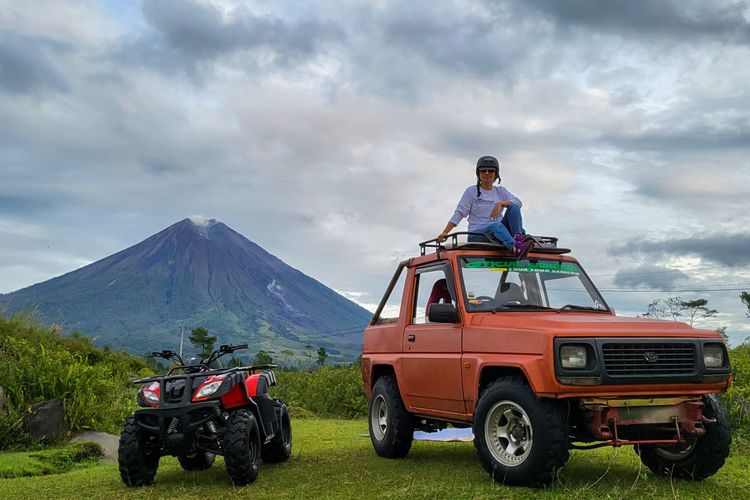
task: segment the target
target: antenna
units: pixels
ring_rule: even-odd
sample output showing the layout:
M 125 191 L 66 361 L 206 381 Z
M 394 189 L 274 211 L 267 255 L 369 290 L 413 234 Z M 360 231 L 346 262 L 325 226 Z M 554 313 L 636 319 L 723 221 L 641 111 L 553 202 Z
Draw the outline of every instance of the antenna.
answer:
M 184 328 L 184 321 L 180 320 L 179 322 L 180 334 L 179 354 L 182 358 L 183 350 Z

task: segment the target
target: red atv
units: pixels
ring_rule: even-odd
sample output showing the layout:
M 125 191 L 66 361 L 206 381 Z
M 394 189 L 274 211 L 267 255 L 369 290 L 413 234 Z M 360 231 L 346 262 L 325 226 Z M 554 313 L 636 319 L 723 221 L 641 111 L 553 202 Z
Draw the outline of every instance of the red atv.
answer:
M 290 418 L 286 405 L 280 400 L 271 398 L 268 393 L 269 387 L 275 385 L 274 365 L 256 365 L 225 369 L 218 361 L 220 357 L 238 350 L 247 348 L 247 344 L 237 345 L 223 345 L 204 361 L 191 360 L 186 364 L 178 353 L 168 350 L 154 352 L 149 356 L 177 361 L 167 375 L 137 380 L 135 384 L 142 384 L 138 392 L 138 409 L 126 422 L 119 440 L 119 468 L 122 480 L 128 486 L 142 486 L 152 483 L 161 457 L 167 455 L 176 456 L 184 469 L 191 471 L 208 469 L 212 466 L 216 455 L 223 455 L 228 474 L 235 485 L 244 485 L 254 481 L 258 475 L 261 456 L 264 462 L 273 463 L 286 461 L 291 454 L 292 438 Z

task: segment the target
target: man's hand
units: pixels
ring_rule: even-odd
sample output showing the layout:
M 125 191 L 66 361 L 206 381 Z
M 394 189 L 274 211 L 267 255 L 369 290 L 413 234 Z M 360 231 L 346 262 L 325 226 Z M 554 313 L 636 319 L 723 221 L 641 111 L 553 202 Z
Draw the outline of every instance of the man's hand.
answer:
M 447 237 L 447 233 L 444 232 L 437 236 L 437 238 L 438 242 L 443 242 Z
M 494 206 L 492 211 L 490 215 L 491 219 L 497 219 L 504 208 L 509 206 L 513 203 L 509 200 L 505 200 L 503 201 L 497 202 Z

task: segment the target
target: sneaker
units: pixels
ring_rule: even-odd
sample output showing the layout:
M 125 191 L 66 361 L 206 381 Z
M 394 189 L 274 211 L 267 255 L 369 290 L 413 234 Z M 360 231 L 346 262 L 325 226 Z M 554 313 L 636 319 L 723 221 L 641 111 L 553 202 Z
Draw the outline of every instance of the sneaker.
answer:
M 520 235 L 516 235 L 516 240 L 514 248 L 514 252 L 517 260 L 521 260 L 525 258 L 529 252 L 533 249 L 534 245 L 534 239 L 525 235 L 521 235 L 523 236 L 522 240 L 517 237 Z

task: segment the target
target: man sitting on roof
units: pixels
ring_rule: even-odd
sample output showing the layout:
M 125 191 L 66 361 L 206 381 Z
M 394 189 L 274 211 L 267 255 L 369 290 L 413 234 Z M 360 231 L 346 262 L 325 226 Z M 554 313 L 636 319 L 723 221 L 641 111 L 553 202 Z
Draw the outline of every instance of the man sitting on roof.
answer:
M 520 259 L 524 257 L 533 246 L 533 241 L 524 234 L 522 225 L 521 200 L 500 184 L 499 161 L 494 156 L 482 156 L 477 162 L 476 168 L 477 184 L 468 187 L 461 198 L 453 215 L 438 238 L 439 242 L 445 241 L 448 233 L 464 218 L 468 218 L 468 232 L 482 233 L 498 241 Z M 480 235 L 469 235 L 468 242 L 486 241 L 485 237 Z M 499 185 L 493 186 L 497 179 Z

